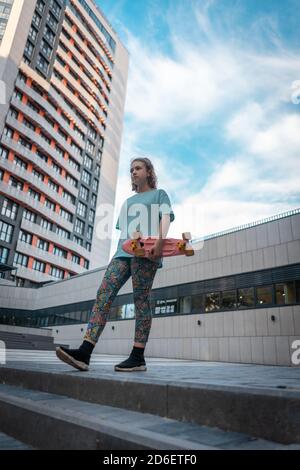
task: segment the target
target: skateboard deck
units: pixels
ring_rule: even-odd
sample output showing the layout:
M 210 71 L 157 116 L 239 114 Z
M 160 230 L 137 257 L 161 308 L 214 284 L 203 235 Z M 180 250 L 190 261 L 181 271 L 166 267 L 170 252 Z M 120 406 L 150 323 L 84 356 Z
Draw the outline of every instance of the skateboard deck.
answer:
M 141 232 L 135 232 L 131 239 L 126 240 L 122 245 L 124 251 L 135 256 L 148 258 L 154 245 L 158 238 L 153 237 L 149 237 L 145 238 L 144 239 Z M 182 239 L 166 238 L 163 245 L 161 257 L 176 256 L 181 255 L 190 256 L 194 256 L 194 250 L 189 242 L 191 239 L 191 234 L 187 232 L 182 234 Z

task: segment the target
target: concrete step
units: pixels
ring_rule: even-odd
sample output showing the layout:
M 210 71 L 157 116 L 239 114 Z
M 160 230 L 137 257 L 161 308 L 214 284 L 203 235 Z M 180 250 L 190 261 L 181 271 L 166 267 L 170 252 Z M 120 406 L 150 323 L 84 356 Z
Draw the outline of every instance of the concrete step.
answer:
M 253 438 L 242 433 L 228 432 L 217 429 L 190 423 L 183 423 L 179 421 L 154 415 L 73 399 L 63 395 L 43 392 L 7 385 L 0 385 L 0 429 L 38 449 L 56 449 L 139 450 L 207 450 L 268 449 L 272 450 L 291 449 L 300 449 L 300 445 L 282 445 L 264 440 Z
M 2 432 L 0 432 L 0 450 L 34 450 L 34 448 L 33 447 L 10 436 Z
M 93 362 L 89 372 L 80 372 L 56 361 L 55 357 L 51 356 L 51 363 L 47 363 L 44 355 L 31 356 L 37 363 L 29 365 L 19 364 L 0 367 L 0 382 L 47 393 L 63 395 L 75 400 L 149 414 L 186 423 L 217 428 L 224 431 L 241 433 L 258 438 L 285 444 L 300 444 L 300 429 L 299 425 L 300 409 L 300 393 L 298 388 L 288 388 L 246 387 L 224 384 L 200 383 L 191 378 L 185 381 L 165 378 L 166 374 L 160 378 L 142 373 L 118 373 L 100 366 L 93 367 Z

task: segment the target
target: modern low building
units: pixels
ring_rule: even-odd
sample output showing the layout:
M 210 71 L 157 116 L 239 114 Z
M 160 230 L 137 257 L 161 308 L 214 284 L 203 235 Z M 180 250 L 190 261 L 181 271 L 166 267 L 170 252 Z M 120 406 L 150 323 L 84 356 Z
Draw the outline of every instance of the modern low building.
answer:
M 93 0 L 16 0 L 5 2 L 0 0 L 0 79 L 5 98 L 0 106 L 0 270 L 4 279 L 15 279 L 19 286 L 36 286 L 41 282 L 67 278 L 108 263 L 111 238 L 109 232 L 106 239 L 97 237 L 97 223 L 101 217 L 97 210 L 102 204 L 114 207 L 128 69 L 128 53 L 115 32 Z
M 152 289 L 153 321 L 147 349 L 147 356 L 157 357 L 280 365 L 298 365 L 292 359 L 296 344 L 300 344 L 300 209 L 204 238 L 203 248 L 192 257 L 181 256 L 164 259 L 164 266 L 156 275 Z M 92 307 L 106 266 L 65 280 L 53 282 L 37 289 L 17 287 L 6 281 L 6 285 L 0 285 L 1 308 L 0 313 L 0 324 L 8 324 L 52 328 L 55 341 L 68 344 L 76 348 L 81 342 Z M 131 279 L 121 289 L 112 306 L 108 323 L 96 347 L 97 352 L 109 354 L 127 354 L 132 346 L 135 324 Z

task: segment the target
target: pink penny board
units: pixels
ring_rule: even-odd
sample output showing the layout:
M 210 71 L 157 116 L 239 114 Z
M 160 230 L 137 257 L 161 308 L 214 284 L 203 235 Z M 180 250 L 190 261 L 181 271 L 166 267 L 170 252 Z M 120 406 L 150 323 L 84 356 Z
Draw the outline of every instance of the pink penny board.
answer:
M 124 251 L 135 256 L 144 257 L 148 257 L 157 239 L 149 237 L 148 238 L 130 239 L 126 240 L 122 245 Z M 183 255 L 190 256 L 194 255 L 194 251 L 188 241 L 188 240 L 170 238 L 164 240 L 162 255 L 163 257 Z

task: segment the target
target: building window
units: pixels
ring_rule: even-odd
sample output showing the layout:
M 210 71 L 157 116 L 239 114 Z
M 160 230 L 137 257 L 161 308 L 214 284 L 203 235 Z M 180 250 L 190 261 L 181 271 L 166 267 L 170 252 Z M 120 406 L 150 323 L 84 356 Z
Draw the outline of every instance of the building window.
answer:
M 25 46 L 24 52 L 27 56 L 31 58 L 33 53 L 34 47 L 34 46 L 28 39 Z
M 75 204 L 75 197 L 65 190 L 63 190 L 62 196 L 73 205 Z
M 12 238 L 13 232 L 13 226 L 2 221 L 0 221 L 0 240 L 10 243 Z
M 71 167 L 72 166 L 78 173 L 80 170 L 80 165 L 72 158 L 70 156 L 68 161 Z
M 77 214 L 83 217 L 84 219 L 86 216 L 87 210 L 87 206 L 79 201 L 77 207 Z
M 42 250 L 48 252 L 49 250 L 49 242 L 45 240 L 41 239 L 39 239 L 37 247 Z
M 52 52 L 52 48 L 43 38 L 41 45 L 41 50 L 45 56 L 49 59 L 50 59 Z
M 236 290 L 231 290 L 227 291 L 223 291 L 222 294 L 221 309 L 224 310 L 231 310 L 235 309 L 237 304 L 236 301 Z
M 23 190 L 23 183 L 12 176 L 11 176 L 9 180 L 9 185 L 16 188 L 20 190 Z
M 28 256 L 24 255 L 20 253 L 16 252 L 15 255 L 14 260 L 14 264 L 16 265 L 20 265 L 26 267 L 28 266 Z
M 57 278 L 62 279 L 64 278 L 64 271 L 55 267 L 51 266 L 50 271 L 50 275 L 51 275 Z
M 100 166 L 98 165 L 96 165 L 95 172 L 95 176 L 99 177 L 100 175 Z
M 40 54 L 39 53 L 37 61 L 37 65 L 41 70 L 43 72 L 46 74 L 47 74 L 49 66 L 49 62 Z
M 85 170 L 83 170 L 81 179 L 87 184 L 90 185 L 91 181 L 91 174 L 89 173 Z
M 35 103 L 29 100 L 27 103 L 27 106 L 31 109 L 36 113 L 38 114 L 40 109 L 39 107 L 35 105 Z
M 30 245 L 32 244 L 32 234 L 29 233 L 22 230 L 20 230 L 19 236 L 19 240 Z
M 55 31 L 57 30 L 58 22 L 52 13 L 50 11 L 48 12 L 47 21 L 51 28 Z
M 91 244 L 87 242 L 86 243 L 86 248 L 90 253 L 91 251 Z
M 79 198 L 80 196 L 83 200 L 87 201 L 89 196 L 89 191 L 86 187 L 85 188 L 82 184 L 79 191 Z
M 43 182 L 44 180 L 44 175 L 36 170 L 34 169 L 33 168 L 32 174 L 41 181 Z
M 41 16 L 36 12 L 35 11 L 33 17 L 32 21 L 34 25 L 35 25 L 38 29 L 41 23 Z
M 89 268 L 89 261 L 88 260 L 84 260 L 84 268 L 88 270 Z
M 93 228 L 92 226 L 88 226 L 87 234 L 87 238 L 90 240 L 92 240 L 93 234 Z
M 61 7 L 57 2 L 56 0 L 51 0 L 50 3 L 50 7 L 53 13 L 59 18 L 60 16 L 61 11 Z
M 4 201 L 1 213 L 3 215 L 6 217 L 10 218 L 11 220 L 15 220 L 17 215 L 18 205 L 12 201 L 11 201 L 8 199 L 4 199 Z
M 35 41 L 37 37 L 38 33 L 38 30 L 32 26 L 31 27 L 29 31 L 29 38 L 33 41 Z
M 34 199 L 38 201 L 40 200 L 41 194 L 31 188 L 28 189 L 28 194 Z
M 91 204 L 94 208 L 96 207 L 97 197 L 95 194 L 92 194 L 91 200 Z
M 48 185 L 53 191 L 58 192 L 59 186 L 51 180 L 49 180 Z
M 192 313 L 196 313 L 203 312 L 204 310 L 204 296 L 202 295 L 191 296 L 191 311 Z
M 33 270 L 40 271 L 38 272 L 43 272 L 44 274 L 46 266 L 46 264 L 45 263 L 38 260 L 34 260 L 33 265 Z
M 55 162 L 52 162 L 52 167 L 54 171 L 58 174 L 61 174 L 62 172 L 61 166 L 60 168 Z
M 56 232 L 56 234 L 63 237 L 63 238 L 70 239 L 70 233 L 62 228 L 61 227 L 57 227 Z
M 83 246 L 83 240 L 75 235 L 73 237 L 74 242 L 81 246 Z
M 20 135 L 18 143 L 22 146 L 30 150 L 32 149 L 32 146 L 30 142 L 26 139 L 21 136 Z
M 95 218 L 95 211 L 92 209 L 90 209 L 89 214 L 89 223 L 90 221 L 93 225 Z
M 18 111 L 14 108 L 10 108 L 9 113 L 9 115 L 15 119 L 18 119 L 18 115 L 19 115 Z
M 48 42 L 52 45 L 53 45 L 55 39 L 55 35 L 50 28 L 46 25 L 44 31 L 44 36 Z
M 77 264 L 80 265 L 80 257 L 74 254 L 72 254 L 72 262 Z
M 47 230 L 52 230 L 52 223 L 46 219 L 42 218 L 41 221 L 41 227 Z
M 4 129 L 4 136 L 8 137 L 9 138 L 13 138 L 14 130 L 9 127 L 5 126 Z
M 27 209 L 24 209 L 22 214 L 23 218 L 31 222 L 35 223 L 36 221 L 36 214 L 31 211 Z
M 257 300 L 257 304 L 260 305 L 270 304 L 273 303 L 272 294 L 272 290 L 273 292 L 272 286 L 261 286 L 263 287 L 258 287 L 256 288 Z
M 293 282 L 288 282 L 284 283 L 276 284 L 275 287 L 276 304 L 280 305 L 291 304 L 296 303 L 296 296 L 295 287 Z
M 95 149 L 95 145 L 89 140 L 87 141 L 87 145 L 86 147 L 87 151 L 91 153 L 92 154 L 94 153 Z
M 45 4 L 43 0 L 38 0 L 36 5 L 36 9 L 42 14 L 45 6 Z
M 0 147 L 0 156 L 5 159 L 8 159 L 8 150 L 5 148 L 1 146 Z
M 96 179 L 94 179 L 93 184 L 93 189 L 96 193 L 98 191 L 99 183 L 100 182 Z
M 75 227 L 74 228 L 75 232 L 76 232 L 81 235 L 83 235 L 85 226 L 84 222 L 80 221 L 82 220 L 76 219 L 75 223 Z
M 251 287 L 249 288 L 238 289 L 238 307 L 241 308 L 250 308 L 254 306 L 254 288 Z
M 68 174 L 67 173 L 66 181 L 70 183 L 73 187 L 77 188 L 78 187 L 78 183 L 77 180 Z
M 220 308 L 220 293 L 218 292 L 211 292 L 213 293 L 209 293 L 205 294 L 205 312 L 209 312 L 219 310 Z
M 0 263 L 4 263 L 3 264 L 7 263 L 9 254 L 9 250 L 5 247 L 1 247 L 0 245 Z
M 90 170 L 92 170 L 93 162 L 92 158 L 91 158 L 87 155 L 85 155 L 84 160 L 84 165 Z
M 45 199 L 45 207 L 46 207 L 51 210 L 54 211 L 55 211 L 55 203 L 54 203 L 51 201 L 47 199 Z
M 66 251 L 61 249 L 56 246 L 54 246 L 53 253 L 54 255 L 67 259 L 67 253 Z
M 65 210 L 66 209 L 60 208 L 60 216 L 64 218 L 66 220 L 70 222 L 72 222 L 73 218 L 72 214 Z

